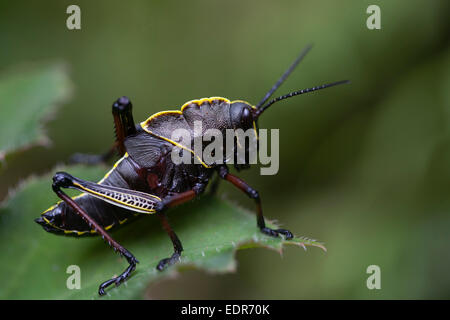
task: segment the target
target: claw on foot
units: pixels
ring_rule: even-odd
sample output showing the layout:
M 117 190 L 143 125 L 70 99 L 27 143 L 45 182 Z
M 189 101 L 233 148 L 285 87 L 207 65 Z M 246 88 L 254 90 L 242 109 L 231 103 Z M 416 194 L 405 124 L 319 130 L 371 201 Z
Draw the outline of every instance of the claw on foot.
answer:
M 162 259 L 158 264 L 156 268 L 157 268 L 158 271 L 162 271 L 163 270 L 168 266 L 172 265 L 176 263 L 180 260 L 180 253 L 175 252 L 170 258 L 168 258 Z
M 119 285 L 127 279 L 135 269 L 136 267 L 137 260 L 135 258 L 132 260 L 135 264 L 132 264 L 121 274 L 117 277 L 108 280 L 102 283 L 99 288 L 98 292 L 101 296 L 106 294 L 105 289 L 114 283 L 117 287 Z
M 278 237 L 280 233 L 281 234 L 285 236 L 286 240 L 289 240 L 295 237 L 293 235 L 289 230 L 283 229 L 273 229 L 265 227 L 263 228 L 261 228 L 261 232 L 274 237 Z

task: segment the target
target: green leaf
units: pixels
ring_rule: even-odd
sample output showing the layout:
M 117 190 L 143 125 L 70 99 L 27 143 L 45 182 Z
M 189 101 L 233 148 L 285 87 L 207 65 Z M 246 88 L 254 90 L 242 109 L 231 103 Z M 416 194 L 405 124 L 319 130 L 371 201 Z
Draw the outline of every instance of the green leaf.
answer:
M 0 299 L 92 299 L 99 298 L 97 291 L 99 283 L 122 272 L 127 265 L 126 261 L 113 252 L 99 237 L 79 238 L 57 236 L 46 232 L 33 221 L 42 212 L 58 200 L 51 190 L 51 175 L 38 178 L 34 177 L 23 183 L 0 208 L 0 251 L 3 257 L 3 262 L 0 266 Z M 315 246 L 325 249 L 319 242 L 305 238 L 296 238 L 289 241 L 264 235 L 260 233 L 256 226 L 255 216 L 226 201 L 206 195 L 200 199 L 168 211 L 169 220 L 182 242 L 185 250 L 180 263 L 171 267 L 163 272 L 156 272 L 155 267 L 159 260 L 170 256 L 173 250 L 172 244 L 155 217 L 145 216 L 115 232 L 111 235 L 137 257 L 140 262 L 132 276 L 127 282 L 118 287 L 112 287 L 104 298 L 122 299 L 133 298 L 141 298 L 148 285 L 183 269 L 194 268 L 217 273 L 232 272 L 236 270 L 234 255 L 237 249 L 263 247 L 281 251 L 284 245 Z M 75 176 L 90 180 L 98 180 L 108 168 L 101 167 L 77 167 L 61 168 Z M 66 286 L 67 277 L 71 276 L 65 272 L 69 265 L 78 265 L 81 270 L 81 290 L 69 290 Z
M 55 64 L 46 66 L 27 68 L 16 68 L 5 73 L 0 78 L 0 117 L 3 121 L 0 127 L 0 167 L 8 154 L 22 150 L 37 145 L 48 145 L 49 141 L 42 129 L 42 122 L 50 117 L 55 110 L 55 106 L 65 100 L 68 96 L 70 92 L 70 83 L 66 74 L 65 68 L 60 64 Z

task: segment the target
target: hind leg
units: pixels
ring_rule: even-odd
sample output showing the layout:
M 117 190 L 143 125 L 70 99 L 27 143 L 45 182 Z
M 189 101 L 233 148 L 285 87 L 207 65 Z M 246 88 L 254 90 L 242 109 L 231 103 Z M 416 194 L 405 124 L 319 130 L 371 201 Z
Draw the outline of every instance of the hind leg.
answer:
M 138 261 L 132 254 L 118 243 L 82 208 L 71 198 L 64 193 L 60 188 L 71 188 L 76 189 L 96 197 L 112 204 L 145 214 L 153 213 L 159 211 L 162 206 L 162 201 L 157 197 L 153 195 L 128 189 L 98 184 L 80 179 L 74 177 L 64 172 L 57 172 L 53 178 L 53 183 L 52 187 L 55 193 L 66 203 L 92 228 L 116 251 L 126 258 L 129 264 L 125 271 L 118 276 L 101 284 L 99 288 L 99 295 L 105 294 L 105 289 L 113 283 L 118 285 L 127 279 L 135 268 Z
M 126 151 L 124 143 L 126 137 L 136 133 L 136 129 L 132 114 L 132 103 L 127 97 L 123 96 L 115 101 L 112 106 L 112 111 L 114 122 L 116 136 L 116 140 L 112 147 L 109 150 L 102 154 L 90 154 L 76 153 L 70 157 L 69 162 L 75 164 L 81 163 L 82 164 L 94 165 L 106 162 L 113 157 L 116 151 L 122 156 L 124 155 Z
M 156 213 L 160 219 L 163 227 L 167 232 L 172 241 L 174 248 L 174 252 L 170 258 L 162 259 L 156 268 L 161 271 L 168 265 L 176 263 L 179 259 L 183 248 L 181 243 L 169 224 L 166 217 L 163 212 L 164 210 L 188 201 L 192 199 L 200 193 L 204 191 L 206 184 L 198 184 L 194 189 L 168 197 L 162 200 L 158 197 L 154 195 L 132 190 L 111 186 L 99 184 L 76 178 L 65 172 L 57 172 L 53 178 L 53 189 L 58 196 L 70 206 L 92 227 L 116 250 L 128 259 L 130 266 L 118 277 L 107 281 L 102 284 L 99 289 L 99 294 L 104 294 L 104 289 L 113 283 L 119 284 L 127 278 L 134 269 L 137 261 L 130 253 L 116 242 L 79 206 L 60 189 L 63 188 L 72 188 L 86 193 L 115 205 L 145 214 Z
M 52 187 L 57 196 L 66 203 L 92 228 L 100 235 L 104 241 L 122 256 L 126 258 L 129 264 L 129 266 L 118 276 L 102 283 L 99 288 L 99 294 L 104 295 L 107 287 L 114 283 L 117 286 L 127 279 L 135 268 L 138 261 L 131 253 L 117 242 L 92 218 L 71 198 L 61 190 L 61 187 L 67 187 L 66 181 L 63 179 L 59 179 L 55 177 Z

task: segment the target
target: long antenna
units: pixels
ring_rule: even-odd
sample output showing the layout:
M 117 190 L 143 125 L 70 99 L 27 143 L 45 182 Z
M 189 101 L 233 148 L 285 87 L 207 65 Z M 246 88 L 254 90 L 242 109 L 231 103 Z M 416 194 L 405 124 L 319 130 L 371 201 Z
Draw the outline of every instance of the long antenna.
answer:
M 266 94 L 262 100 L 256 105 L 256 109 L 262 106 L 272 95 L 281 85 L 287 78 L 289 76 L 299 63 L 306 55 L 312 47 L 311 43 L 310 45 L 306 46 L 292 64 L 279 79 Z
M 351 81 L 347 80 L 343 80 L 341 81 L 335 82 L 309 88 L 296 91 L 290 93 L 271 100 L 264 106 L 259 108 L 257 112 L 257 116 L 258 116 L 273 104 L 279 101 L 299 95 L 319 90 L 338 85 L 343 84 L 349 83 Z

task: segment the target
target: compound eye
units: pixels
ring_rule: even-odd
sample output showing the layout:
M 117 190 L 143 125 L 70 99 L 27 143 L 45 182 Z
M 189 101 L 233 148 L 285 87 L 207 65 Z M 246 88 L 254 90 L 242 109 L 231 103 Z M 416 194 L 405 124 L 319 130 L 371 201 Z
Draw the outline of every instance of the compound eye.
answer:
M 252 127 L 253 119 L 251 112 L 248 108 L 244 108 L 242 112 L 241 119 L 241 124 L 244 128 L 248 128 Z

